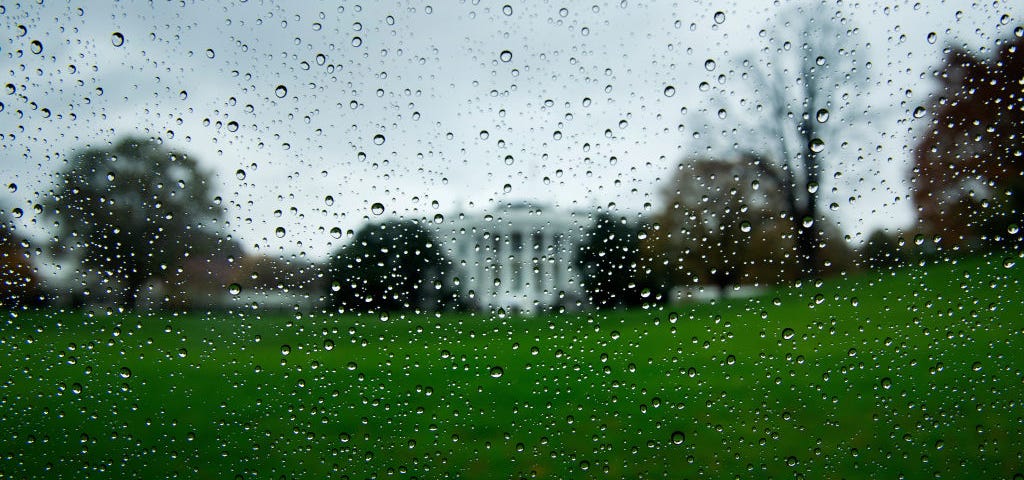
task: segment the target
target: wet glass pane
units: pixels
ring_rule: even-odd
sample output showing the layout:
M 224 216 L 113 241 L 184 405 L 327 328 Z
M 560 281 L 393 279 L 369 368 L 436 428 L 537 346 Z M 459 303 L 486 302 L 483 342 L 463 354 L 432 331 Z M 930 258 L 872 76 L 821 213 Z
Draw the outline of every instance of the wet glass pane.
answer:
M 29 2 L 0 4 L 0 147 L 0 478 L 941 478 L 1021 478 L 1024 473 L 1024 244 L 1024 8 L 1009 2 L 879 3 L 483 2 L 474 0 L 431 4 Z

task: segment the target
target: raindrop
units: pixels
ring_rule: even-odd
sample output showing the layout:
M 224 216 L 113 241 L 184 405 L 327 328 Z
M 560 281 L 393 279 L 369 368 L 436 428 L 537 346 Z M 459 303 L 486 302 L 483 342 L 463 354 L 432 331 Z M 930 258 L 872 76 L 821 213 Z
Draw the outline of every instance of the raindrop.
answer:
M 290 354 L 291 353 L 291 349 L 290 345 L 285 344 L 280 347 L 280 352 L 281 354 L 286 356 Z
M 373 203 L 371 206 L 371 210 L 374 215 L 380 215 L 384 213 L 385 209 L 383 204 L 378 202 L 377 203 Z
M 207 58 L 211 59 L 215 58 L 215 51 L 212 49 L 206 49 L 205 53 L 206 53 Z
M 674 86 L 669 85 L 671 86 L 666 86 L 663 92 L 666 97 L 671 97 L 675 95 L 675 90 Z
M 440 224 L 444 222 L 444 217 L 441 213 L 435 215 L 432 221 L 436 224 Z
M 375 134 L 372 140 L 375 145 L 383 145 L 385 142 L 385 136 L 381 134 Z
M 795 331 L 791 328 L 785 328 L 782 332 L 782 337 L 787 340 L 791 339 L 795 336 Z
M 127 367 L 122 367 L 119 372 L 119 374 L 121 377 L 126 379 L 131 377 L 133 375 L 132 374 L 131 370 Z
M 927 35 L 927 42 L 930 44 L 935 44 L 937 40 L 937 34 L 934 32 L 929 32 Z
M 287 94 L 287 88 L 283 85 L 278 85 L 275 89 L 275 95 L 279 98 L 284 98 Z
M 503 14 L 507 16 L 511 16 L 513 14 L 513 10 L 511 6 L 509 5 L 504 5 L 502 9 Z
M 479 138 L 482 140 L 487 140 L 489 137 L 489 132 L 486 130 L 481 130 L 479 134 Z
M 913 112 L 913 117 L 918 119 L 923 117 L 926 113 L 926 109 L 924 107 L 918 106 Z
M 237 179 L 240 180 L 244 180 L 246 177 L 246 173 L 243 169 L 238 169 L 235 173 Z
M 277 227 L 275 230 L 275 236 L 278 238 L 282 238 L 285 236 L 286 232 L 285 228 L 281 227 Z
M 515 163 L 514 158 L 512 155 L 507 155 L 504 159 L 504 161 L 505 165 L 510 166 L 514 164 Z
M 333 340 L 329 339 L 325 339 L 323 342 L 323 348 L 328 351 L 333 350 L 335 345 Z
M 342 235 L 342 230 L 338 227 L 333 227 L 329 232 L 331 236 L 332 237 L 336 239 L 340 239 Z
M 8 189 L 10 193 L 14 193 L 18 190 L 18 186 L 14 183 L 10 183 L 8 186 Z
M 824 141 L 819 138 L 815 138 L 810 141 L 808 146 L 811 151 L 815 153 L 819 153 L 823 151 L 825 147 Z
M 725 19 L 725 15 L 723 11 L 719 11 L 714 14 L 714 21 L 716 24 L 720 24 L 724 23 Z
M 114 47 L 122 47 L 125 41 L 125 38 L 122 33 L 118 32 L 114 32 L 111 36 L 111 41 Z
M 37 40 L 34 40 L 30 42 L 30 49 L 32 53 L 36 54 L 40 54 L 43 50 L 43 46 L 41 42 Z
M 971 367 L 973 371 L 978 371 L 982 370 L 982 364 L 979 362 L 974 362 Z
M 331 206 L 333 205 L 335 201 L 332 195 L 326 195 L 324 201 L 327 206 Z
M 671 434 L 671 439 L 672 443 L 676 445 L 680 445 L 684 443 L 685 439 L 685 434 L 680 431 L 676 431 Z
M 351 45 L 354 47 L 359 47 L 362 45 L 363 41 L 360 37 L 356 36 L 352 38 Z
M 235 121 L 231 121 L 227 124 L 227 128 L 229 132 L 235 132 L 239 129 L 239 124 Z
M 822 108 L 818 110 L 816 114 L 816 118 L 819 123 L 824 123 L 828 121 L 830 113 L 827 109 Z
M 506 63 L 511 61 L 512 57 L 512 53 L 507 50 L 505 50 L 500 53 L 499 57 L 501 61 Z
M 883 388 L 887 390 L 891 388 L 892 384 L 892 382 L 891 378 L 887 377 L 886 377 L 882 379 L 880 383 Z
M 231 295 L 236 296 L 240 294 L 241 290 L 241 286 L 237 283 L 233 283 L 229 285 L 228 290 Z
M 713 59 L 709 59 L 705 61 L 704 66 L 707 71 L 711 71 L 715 70 L 716 66 L 716 62 Z
M 506 193 L 510 193 L 512 189 L 512 186 L 509 184 L 505 184 L 503 187 L 503 192 Z
M 498 378 L 502 377 L 504 373 L 503 369 L 499 366 L 495 366 L 490 369 L 490 375 L 491 377 Z
M 743 221 L 740 225 L 740 230 L 745 233 L 749 233 L 752 229 L 751 223 L 748 221 Z

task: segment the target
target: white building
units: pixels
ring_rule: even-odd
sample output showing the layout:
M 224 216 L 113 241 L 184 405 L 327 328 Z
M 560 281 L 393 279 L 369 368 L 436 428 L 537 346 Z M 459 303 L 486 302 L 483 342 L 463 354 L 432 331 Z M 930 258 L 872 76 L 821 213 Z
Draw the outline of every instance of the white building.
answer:
M 587 213 L 568 212 L 526 202 L 499 205 L 488 213 L 461 214 L 445 222 L 438 235 L 442 248 L 453 262 L 455 275 L 464 300 L 471 306 L 483 309 L 532 312 L 558 306 L 573 307 L 585 298 L 574 261 L 577 250 L 592 222 Z

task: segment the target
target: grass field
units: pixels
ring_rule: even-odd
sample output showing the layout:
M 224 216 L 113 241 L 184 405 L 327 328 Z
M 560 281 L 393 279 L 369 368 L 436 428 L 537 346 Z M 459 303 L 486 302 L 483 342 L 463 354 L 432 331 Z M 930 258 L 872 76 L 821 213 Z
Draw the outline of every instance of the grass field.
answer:
M 1024 462 L 1024 259 L 994 257 L 846 278 L 784 289 L 757 298 L 629 311 L 500 318 L 467 314 L 370 316 L 264 315 L 251 311 L 208 315 L 43 313 L 8 316 L 0 340 L 0 478 L 590 478 L 1022 478 Z

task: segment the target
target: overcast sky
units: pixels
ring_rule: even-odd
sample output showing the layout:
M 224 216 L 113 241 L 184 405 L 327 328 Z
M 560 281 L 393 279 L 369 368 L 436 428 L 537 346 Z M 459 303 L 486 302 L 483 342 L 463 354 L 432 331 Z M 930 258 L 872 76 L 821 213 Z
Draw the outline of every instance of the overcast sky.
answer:
M 0 61 L 7 86 L 0 98 L 0 170 L 5 208 L 22 208 L 27 214 L 17 220 L 26 231 L 42 232 L 32 206 L 49 188 L 67 153 L 85 145 L 98 146 L 129 133 L 160 137 L 171 147 L 194 154 L 211 174 L 227 209 L 229 228 L 251 251 L 300 253 L 320 259 L 345 241 L 329 235 L 331 228 L 354 229 L 373 215 L 370 204 L 383 203 L 387 216 L 422 217 L 485 209 L 494 202 L 532 199 L 567 209 L 613 208 L 625 215 L 661 207 L 658 191 L 679 160 L 712 144 L 718 150 L 746 140 L 728 135 L 732 123 L 749 121 L 739 111 L 719 117 L 717 110 L 749 93 L 739 72 L 741 58 L 755 57 L 771 39 L 758 35 L 782 8 L 763 2 L 472 2 L 327 4 L 251 1 L 217 5 L 183 2 L 61 3 L 8 5 L 1 8 Z M 1021 28 L 1020 5 L 929 2 L 829 2 L 856 26 L 853 47 L 872 66 L 864 94 L 875 120 L 870 133 L 850 136 L 850 147 L 829 157 L 823 191 L 845 231 L 855 235 L 877 226 L 899 227 L 913 220 L 905 183 L 914 136 L 928 119 L 909 115 L 937 86 L 932 75 L 947 44 L 965 45 L 982 55 Z

